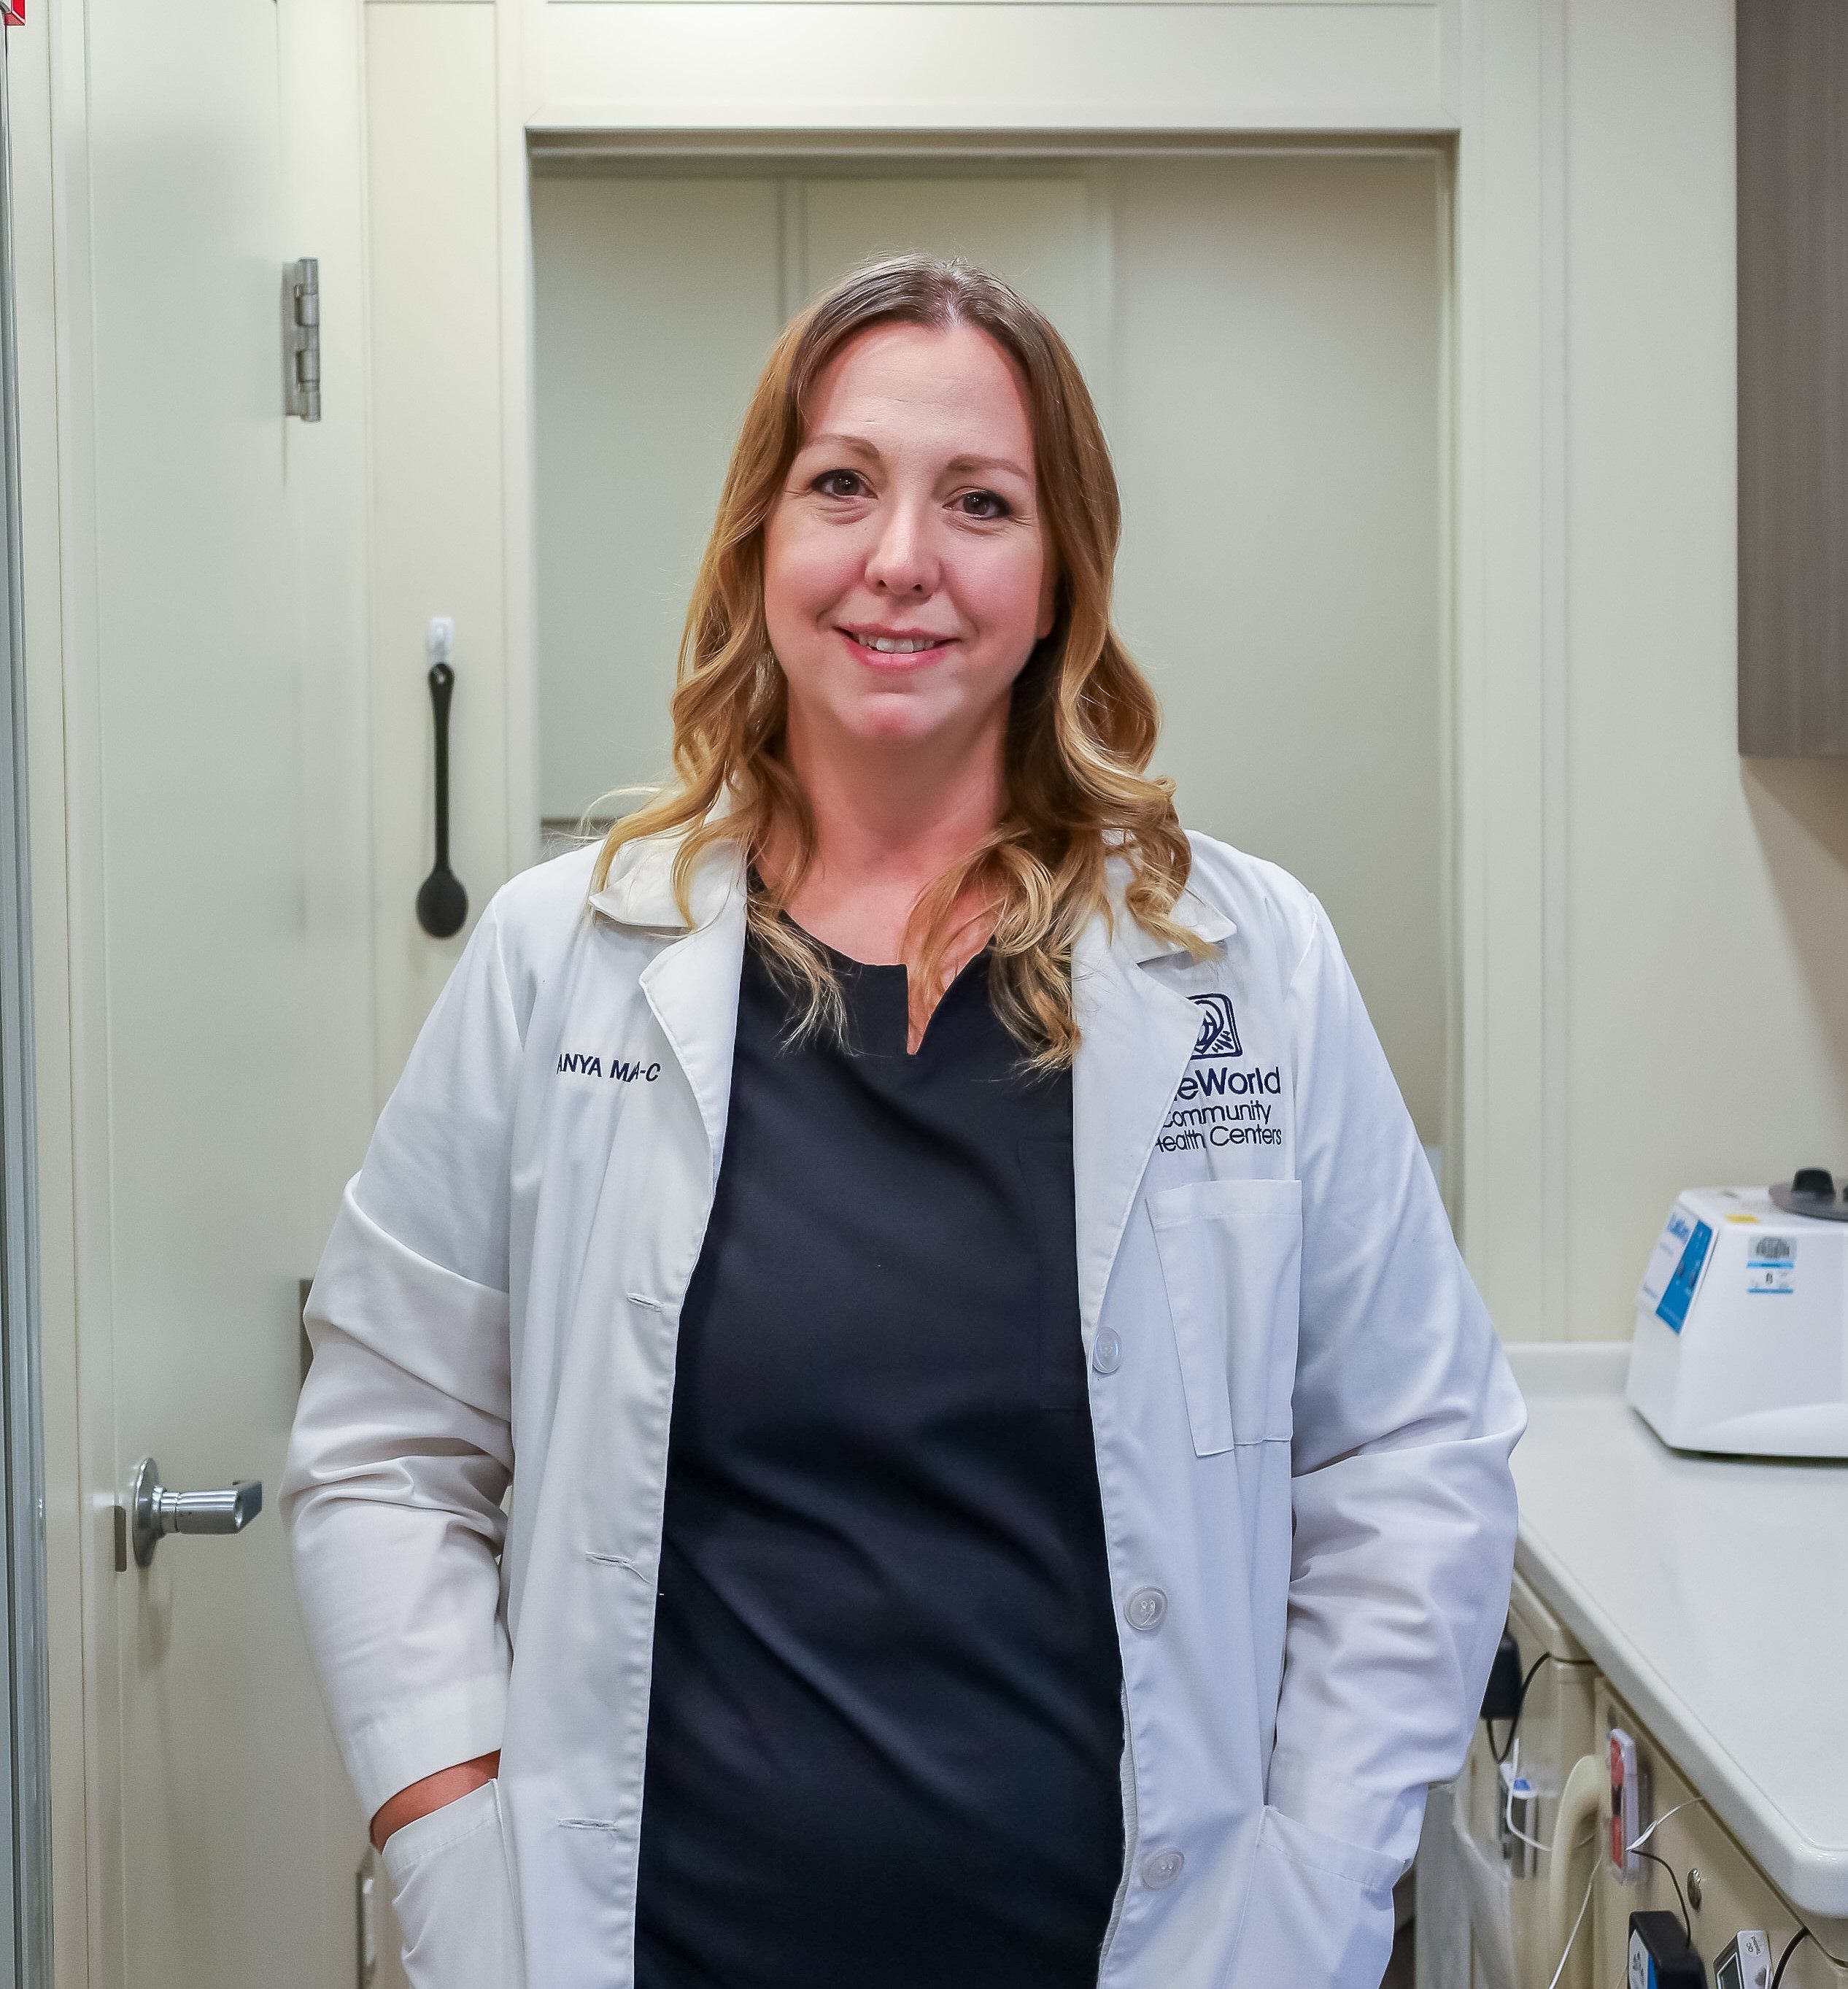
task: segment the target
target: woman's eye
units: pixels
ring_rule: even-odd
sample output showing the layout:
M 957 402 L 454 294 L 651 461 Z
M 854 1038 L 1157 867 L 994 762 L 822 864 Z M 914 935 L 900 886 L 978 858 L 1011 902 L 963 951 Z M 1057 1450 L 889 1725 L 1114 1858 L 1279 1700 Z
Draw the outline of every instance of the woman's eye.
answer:
M 844 469 L 834 469 L 822 473 L 814 479 L 811 487 L 827 496 L 845 497 L 858 494 L 855 490 L 830 487 L 842 481 L 857 486 L 860 480 L 856 473 Z
M 1010 515 L 1011 509 L 1004 499 L 992 491 L 976 490 L 963 493 L 956 501 L 959 507 L 964 507 L 964 516 L 982 520 L 994 520 Z M 966 508 L 972 506 L 986 507 L 977 509 Z

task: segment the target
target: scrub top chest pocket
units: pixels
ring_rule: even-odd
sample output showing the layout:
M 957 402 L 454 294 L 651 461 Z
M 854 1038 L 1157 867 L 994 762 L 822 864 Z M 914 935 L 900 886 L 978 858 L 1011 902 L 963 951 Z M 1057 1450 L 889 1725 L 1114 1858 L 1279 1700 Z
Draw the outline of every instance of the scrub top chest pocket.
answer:
M 1147 1204 L 1158 1246 L 1196 1453 L 1203 1456 L 1224 1452 L 1236 1444 L 1289 1440 L 1297 1344 L 1301 1245 L 1301 1182 L 1297 1180 L 1226 1179 L 1192 1183 L 1152 1194 Z

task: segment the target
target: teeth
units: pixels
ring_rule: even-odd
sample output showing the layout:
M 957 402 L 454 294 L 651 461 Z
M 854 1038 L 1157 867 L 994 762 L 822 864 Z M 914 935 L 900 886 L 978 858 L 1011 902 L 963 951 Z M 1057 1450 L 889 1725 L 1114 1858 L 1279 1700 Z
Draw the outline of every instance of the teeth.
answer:
M 862 636 L 858 638 L 865 645 L 880 652 L 902 654 L 914 653 L 936 645 L 936 639 L 896 639 L 879 636 Z

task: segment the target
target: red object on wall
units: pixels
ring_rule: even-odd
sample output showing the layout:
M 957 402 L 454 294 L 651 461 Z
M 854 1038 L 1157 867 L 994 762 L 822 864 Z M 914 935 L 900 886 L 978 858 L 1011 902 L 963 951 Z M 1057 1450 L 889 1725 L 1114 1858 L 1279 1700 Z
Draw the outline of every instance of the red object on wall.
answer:
M 25 25 L 26 0 L 0 0 L 0 19 L 7 26 Z

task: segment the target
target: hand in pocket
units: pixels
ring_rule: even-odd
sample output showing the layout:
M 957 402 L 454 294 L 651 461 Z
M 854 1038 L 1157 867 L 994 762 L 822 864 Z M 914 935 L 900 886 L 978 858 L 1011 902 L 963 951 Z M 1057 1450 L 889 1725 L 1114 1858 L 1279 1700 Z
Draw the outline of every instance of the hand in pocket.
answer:
M 522 1989 L 520 1944 L 496 1781 L 491 1781 L 404 1825 L 386 1838 L 382 1852 L 404 1943 L 404 1960 L 411 1989 Z
M 1266 1808 L 1258 1832 L 1244 1918 L 1224 1989 L 1272 1989 L 1287 1983 L 1294 1989 L 1376 1989 L 1391 1953 L 1394 1929 L 1393 1889 L 1403 1865 L 1383 1853 L 1327 1836 L 1272 1808 Z

